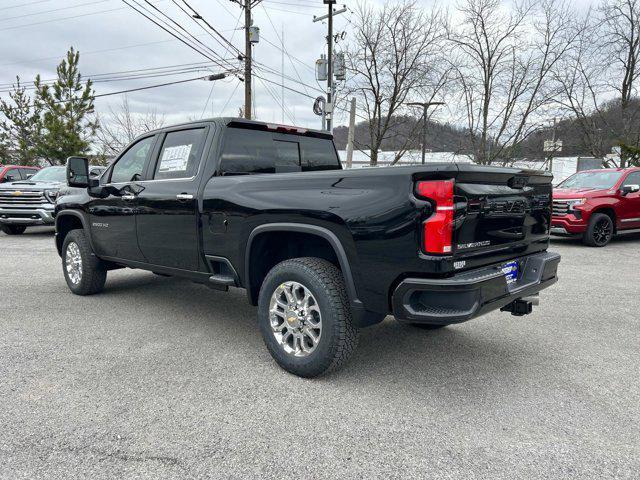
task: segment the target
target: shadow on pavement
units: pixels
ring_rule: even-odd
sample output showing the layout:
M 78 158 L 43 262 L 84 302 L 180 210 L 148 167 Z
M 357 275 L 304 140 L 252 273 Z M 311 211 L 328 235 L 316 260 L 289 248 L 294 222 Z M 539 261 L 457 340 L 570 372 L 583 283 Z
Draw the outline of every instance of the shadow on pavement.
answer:
M 523 342 L 513 342 L 513 336 L 487 333 L 487 328 L 496 329 L 491 323 L 454 325 L 437 331 L 426 331 L 398 323 L 390 316 L 382 324 L 361 330 L 359 346 L 346 368 L 327 377 L 327 381 L 375 379 L 377 383 L 383 377 L 392 376 L 402 382 L 411 381 L 421 383 L 467 381 L 471 378 L 486 378 L 486 384 L 482 388 L 492 388 L 506 377 L 512 377 L 514 369 L 523 368 L 539 353 L 530 351 L 532 346 Z M 170 329 L 197 329 L 194 334 L 208 339 L 211 343 L 211 355 L 217 355 L 235 343 L 235 348 L 241 347 L 249 365 L 253 362 L 271 361 L 264 348 L 256 322 L 256 308 L 248 304 L 244 290 L 233 289 L 226 294 L 185 280 L 138 273 L 124 277 L 113 275 L 108 279 L 105 292 L 98 297 L 109 303 L 116 301 L 120 304 L 134 302 L 148 310 L 148 316 L 162 316 Z M 274 371 L 279 368 L 273 362 Z

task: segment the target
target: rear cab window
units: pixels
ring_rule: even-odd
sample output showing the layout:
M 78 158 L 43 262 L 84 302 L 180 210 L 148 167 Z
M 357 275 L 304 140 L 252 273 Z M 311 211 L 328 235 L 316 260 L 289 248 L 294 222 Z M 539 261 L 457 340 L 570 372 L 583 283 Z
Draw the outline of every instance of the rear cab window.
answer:
M 328 138 L 318 138 L 300 135 L 228 126 L 225 130 L 220 164 L 220 168 L 223 175 L 278 173 L 301 171 L 337 170 L 342 168 L 332 140 Z

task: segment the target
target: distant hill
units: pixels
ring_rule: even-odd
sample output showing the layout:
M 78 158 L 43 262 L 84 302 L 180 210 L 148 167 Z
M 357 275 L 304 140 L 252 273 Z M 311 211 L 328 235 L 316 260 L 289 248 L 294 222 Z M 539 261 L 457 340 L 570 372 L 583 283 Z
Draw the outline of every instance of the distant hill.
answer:
M 427 149 L 437 152 L 445 152 L 468 153 L 466 135 L 464 130 L 448 124 L 441 124 L 433 122 L 427 122 Z M 401 149 L 412 130 L 419 126 L 418 119 L 411 117 L 402 117 L 397 120 L 397 125 L 390 137 L 384 141 L 382 147 L 382 151 L 395 151 Z M 369 143 L 368 123 L 364 122 L 356 123 L 355 136 L 355 144 L 357 148 L 366 150 Z M 339 150 L 346 149 L 348 134 L 348 127 L 344 126 L 334 128 L 334 136 L 336 145 Z M 409 149 L 421 149 L 421 129 L 409 144 Z
M 578 119 L 560 120 L 556 127 L 556 138 L 563 141 L 562 156 L 593 156 L 602 157 L 611 152 L 613 147 L 619 145 L 621 139 L 614 133 L 622 131 L 620 106 L 618 101 L 612 101 L 603 107 L 600 115 L 591 117 L 586 120 L 599 138 L 599 143 L 595 148 L 588 142 L 579 126 Z M 466 130 L 452 125 L 428 122 L 427 135 L 427 149 L 436 152 L 452 152 L 462 154 L 471 153 Z M 535 132 L 521 143 L 515 154 L 515 158 L 543 159 L 547 154 L 543 151 L 544 141 L 552 138 L 552 128 L 550 127 Z M 410 132 L 419 124 L 420 120 L 413 117 L 401 117 L 397 120 L 398 126 L 382 146 L 382 151 L 394 151 L 400 149 Z M 367 123 L 362 121 L 356 125 L 355 138 L 356 148 L 367 150 L 369 139 Z M 339 150 L 346 149 L 348 129 L 345 125 L 334 128 L 335 143 Z M 633 101 L 636 114 L 634 131 L 636 132 L 640 143 L 640 99 Z M 421 148 L 421 133 L 419 130 L 409 144 L 409 149 L 417 150 Z

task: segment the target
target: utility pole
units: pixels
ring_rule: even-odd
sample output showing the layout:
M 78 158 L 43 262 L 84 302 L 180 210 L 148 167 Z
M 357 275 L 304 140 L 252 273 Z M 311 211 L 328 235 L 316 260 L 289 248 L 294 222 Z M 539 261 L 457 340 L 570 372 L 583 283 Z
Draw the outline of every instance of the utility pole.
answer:
M 334 86 L 333 79 L 333 5 L 335 4 L 335 0 L 325 0 L 325 3 L 328 4 L 328 60 L 328 69 L 327 92 L 327 108 L 326 127 L 328 132 L 332 133 L 333 121 L 332 123 L 333 113 L 333 90 Z
M 554 155 L 556 149 L 557 127 L 557 121 L 556 117 L 554 117 L 553 122 L 553 128 L 552 139 L 554 147 L 554 152 L 550 153 L 549 166 L 549 170 L 552 174 L 553 170 L 553 153 Z
M 407 104 L 410 106 L 417 106 L 423 108 L 423 114 L 422 137 L 422 164 L 424 165 L 426 162 L 426 144 L 427 130 L 428 108 L 431 106 L 435 106 L 444 105 L 444 102 L 413 102 Z
M 244 76 L 245 90 L 245 102 L 244 115 L 246 119 L 251 120 L 252 116 L 252 48 L 251 35 L 252 17 L 251 12 L 252 0 L 244 0 L 245 22 L 245 72 Z
M 346 7 L 338 11 L 334 11 L 333 6 L 337 3 L 336 0 L 323 0 L 324 4 L 328 5 L 328 14 L 323 16 L 317 17 L 314 16 L 313 23 L 327 19 L 328 21 L 328 34 L 327 38 L 328 50 L 328 55 L 327 59 L 328 63 L 327 90 L 327 100 L 324 112 L 325 122 L 325 127 L 328 132 L 332 132 L 333 124 L 333 115 L 335 98 L 335 88 L 333 74 L 333 64 L 334 60 L 333 55 L 334 38 L 333 27 L 333 20 L 334 16 L 343 13 L 347 11 Z
M 282 24 L 281 31 L 281 96 L 282 102 L 281 123 L 284 124 L 285 122 L 285 83 L 284 72 L 285 60 L 284 55 L 285 57 L 284 30 L 284 24 Z
M 350 118 L 348 135 L 347 150 L 346 168 L 352 168 L 353 162 L 353 155 L 355 135 L 356 104 L 356 98 L 352 98 L 351 102 L 350 113 Z

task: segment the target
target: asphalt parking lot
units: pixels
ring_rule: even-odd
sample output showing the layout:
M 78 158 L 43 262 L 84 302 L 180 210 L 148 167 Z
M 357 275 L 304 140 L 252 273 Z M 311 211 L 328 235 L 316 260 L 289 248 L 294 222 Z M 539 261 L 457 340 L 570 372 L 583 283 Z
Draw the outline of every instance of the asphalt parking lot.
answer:
M 637 478 L 640 470 L 640 235 L 625 236 L 604 249 L 589 249 L 570 239 L 554 240 L 553 249 L 563 254 L 560 283 L 543 294 L 541 305 L 528 317 L 518 318 L 499 313 L 434 333 L 400 326 L 392 318 L 361 333 L 359 349 L 345 370 L 318 380 L 303 380 L 278 369 L 265 349 L 254 321 L 255 312 L 239 289 L 226 294 L 184 281 L 126 269 L 110 273 L 105 293 L 92 297 L 76 297 L 67 291 L 50 229 L 30 229 L 23 237 L 0 236 L 0 479 L 72 478 L 469 478 Z

